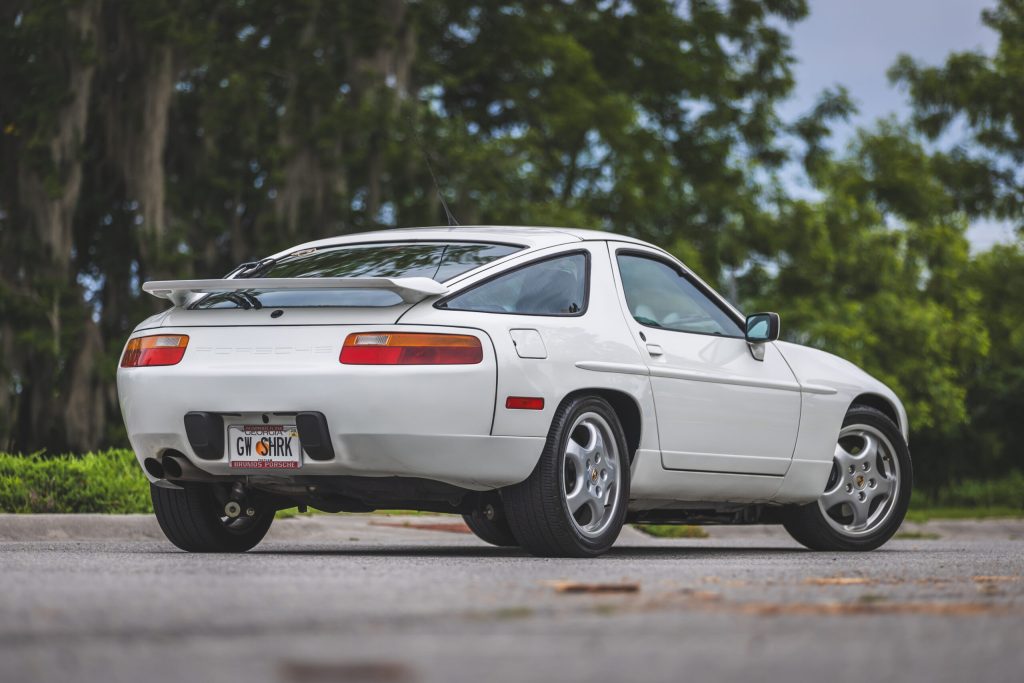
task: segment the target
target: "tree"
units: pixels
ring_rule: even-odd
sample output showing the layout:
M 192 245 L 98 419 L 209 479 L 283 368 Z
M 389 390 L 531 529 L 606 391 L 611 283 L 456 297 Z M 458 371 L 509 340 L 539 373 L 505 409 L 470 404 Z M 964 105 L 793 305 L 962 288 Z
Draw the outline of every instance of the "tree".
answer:
M 1024 443 L 1024 423 L 1019 419 L 1024 413 L 1024 297 L 1024 249 L 1017 245 L 998 245 L 976 257 L 968 270 L 966 282 L 981 293 L 979 314 L 991 340 L 991 352 L 969 379 L 967 386 L 970 426 L 962 437 L 963 453 L 971 455 L 958 474 L 977 478 L 1005 476 L 1008 470 L 1024 470 L 1024 455 L 1019 444 Z
M 116 360 L 132 324 L 159 305 L 138 292 L 144 279 L 224 272 L 237 263 L 306 239 L 388 225 L 444 222 L 427 159 L 457 213 L 464 222 L 558 223 L 603 227 L 656 239 L 694 256 L 711 276 L 744 263 L 748 228 L 767 220 L 758 176 L 783 161 L 774 106 L 793 87 L 786 24 L 806 15 L 805 0 L 671 1 L 667 0 L 491 3 L 393 0 L 196 2 L 117 3 L 110 0 L 12 0 L 0 11 L 0 346 L 6 349 L 1 368 L 0 447 L 82 449 L 121 440 L 113 383 Z
M 904 54 L 889 72 L 889 79 L 907 89 L 913 106 L 913 121 L 918 130 L 934 141 L 950 130 L 965 130 L 968 136 L 951 150 L 937 156 L 937 171 L 960 208 L 970 215 L 988 215 L 1015 222 L 1020 230 L 1024 228 L 1024 91 L 1024 0 L 1001 0 L 996 7 L 982 11 L 982 21 L 999 34 L 999 45 L 993 57 L 977 52 L 952 53 L 941 67 L 924 66 Z
M 917 130 L 941 150 L 934 154 L 935 175 L 960 211 L 971 217 L 987 216 L 1014 223 L 1024 236 L 1024 29 L 1024 0 L 1001 0 L 996 7 L 982 12 L 982 21 L 999 34 L 999 46 L 992 57 L 975 51 L 950 54 L 942 66 L 925 66 L 903 55 L 889 72 L 890 79 L 907 89 L 913 108 L 912 121 Z M 1024 457 L 1019 446 L 1022 434 L 1018 417 L 1024 407 L 1024 387 L 1019 370 L 1024 354 L 1024 340 L 1019 323 L 1023 312 L 1020 293 L 1024 284 L 1024 263 L 1019 246 L 997 246 L 975 258 L 960 282 L 981 294 L 977 312 L 991 339 L 991 353 L 965 383 L 970 421 L 955 444 L 970 460 L 961 459 L 959 475 L 1002 475 L 1009 469 L 1024 469 Z
M 953 462 L 947 448 L 932 449 L 959 434 L 968 421 L 966 383 L 988 351 L 988 334 L 978 311 L 980 292 L 962 279 L 970 264 L 965 221 L 934 174 L 934 160 L 907 129 L 889 121 L 872 130 L 861 131 L 844 156 L 819 155 L 813 135 L 808 144 L 807 172 L 821 199 L 784 201 L 773 241 L 779 252 L 744 275 L 745 291 L 761 306 L 776 306 L 782 313 L 786 338 L 833 352 L 860 366 L 891 387 L 903 399 L 909 415 L 915 451 L 922 454 L 919 480 L 928 485 L 942 482 Z M 808 133 L 822 130 L 807 119 L 798 127 Z M 848 111 L 847 107 L 819 107 L 817 113 Z

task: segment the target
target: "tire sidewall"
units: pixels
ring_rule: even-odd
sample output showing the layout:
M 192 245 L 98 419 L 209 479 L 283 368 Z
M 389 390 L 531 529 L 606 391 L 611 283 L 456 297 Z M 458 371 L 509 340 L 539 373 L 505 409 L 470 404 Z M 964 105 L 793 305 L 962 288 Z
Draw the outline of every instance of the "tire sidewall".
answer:
M 274 509 L 260 509 L 256 517 L 244 531 L 234 532 L 224 527 L 219 518 L 220 512 L 217 499 L 209 484 L 186 483 L 174 489 L 167 489 L 151 484 L 150 488 L 155 514 L 159 525 L 170 542 L 182 550 L 201 553 L 216 552 L 236 553 L 248 551 L 262 540 L 274 520 Z
M 877 429 L 885 435 L 893 449 L 899 465 L 899 489 L 893 511 L 885 522 L 877 529 L 870 534 L 854 537 L 843 535 L 831 526 L 817 500 L 808 506 L 816 513 L 819 532 L 827 536 L 835 546 L 844 550 L 873 550 L 886 542 L 896 533 L 903 521 L 909 506 L 913 485 L 913 470 L 908 446 L 904 437 L 898 428 L 887 416 L 872 408 L 856 406 L 849 410 L 843 422 L 842 427 L 861 424 Z
M 210 519 L 211 530 L 219 536 L 220 542 L 228 552 L 245 552 L 259 544 L 268 531 L 275 517 L 275 511 L 262 506 L 257 506 L 258 513 L 243 530 L 230 530 L 220 522 L 221 506 L 212 490 L 207 489 L 200 492 L 204 497 Z
M 473 534 L 486 543 L 500 547 L 516 547 L 518 543 L 508 523 L 506 514 L 500 497 L 494 496 L 491 500 L 486 500 L 482 498 L 479 504 L 475 506 L 471 512 L 463 514 L 463 519 Z M 495 515 L 493 519 L 488 519 L 482 509 L 488 504 L 493 506 Z
M 554 482 L 558 489 L 557 493 L 564 524 L 578 546 L 589 554 L 599 554 L 608 550 L 615 542 L 625 521 L 628 506 L 630 486 L 630 459 L 624 434 L 618 417 L 608 402 L 601 398 L 589 396 L 570 399 L 564 406 L 561 420 L 557 422 L 557 433 L 553 433 L 549 443 L 554 445 L 553 451 L 547 454 L 554 469 Z M 576 528 L 564 496 L 565 478 L 563 457 L 571 435 L 571 428 L 578 416 L 591 411 L 601 416 L 610 426 L 619 458 L 620 479 L 618 496 L 613 518 L 607 529 L 596 537 L 585 536 Z

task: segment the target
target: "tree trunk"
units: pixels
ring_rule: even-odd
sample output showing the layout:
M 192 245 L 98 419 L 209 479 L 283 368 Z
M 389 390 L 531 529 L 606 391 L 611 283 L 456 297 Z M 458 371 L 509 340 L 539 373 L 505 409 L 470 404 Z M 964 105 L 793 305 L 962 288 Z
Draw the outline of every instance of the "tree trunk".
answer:
M 20 378 L 22 389 L 18 397 L 19 445 L 28 450 L 50 445 L 68 445 L 67 432 L 57 416 L 78 406 L 71 406 L 70 395 L 82 405 L 92 405 L 95 398 L 88 391 L 63 385 L 61 373 L 65 316 L 89 315 L 84 306 L 66 306 L 65 291 L 78 289 L 72 264 L 73 220 L 81 190 L 83 174 L 81 148 L 85 135 L 96 67 L 84 57 L 82 48 L 75 42 L 69 44 L 62 55 L 70 101 L 57 115 L 48 146 L 47 168 L 41 169 L 26 162 L 19 163 L 17 171 L 19 207 L 30 223 L 41 252 L 25 277 L 29 295 L 44 310 L 51 337 L 47 344 L 35 345 L 22 351 L 19 366 L 13 369 Z M 67 21 L 83 44 L 95 43 L 99 10 L 98 0 L 69 8 Z M 85 349 L 84 344 L 79 353 L 82 362 L 88 362 Z M 95 442 L 86 442 L 75 446 L 90 447 Z M 97 354 L 96 346 L 91 346 L 88 353 Z

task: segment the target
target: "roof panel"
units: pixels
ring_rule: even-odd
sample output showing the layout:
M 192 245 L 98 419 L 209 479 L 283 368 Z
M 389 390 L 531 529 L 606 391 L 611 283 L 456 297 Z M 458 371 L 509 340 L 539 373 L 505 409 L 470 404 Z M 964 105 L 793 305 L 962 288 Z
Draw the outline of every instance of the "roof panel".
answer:
M 610 232 L 594 230 L 549 227 L 497 226 L 436 226 L 421 228 L 405 228 L 347 234 L 309 242 L 289 248 L 273 256 L 278 257 L 296 250 L 357 243 L 413 240 L 448 241 L 476 241 L 519 244 L 527 248 L 534 249 L 563 244 L 575 241 L 612 239 L 642 244 L 646 243 L 631 237 Z

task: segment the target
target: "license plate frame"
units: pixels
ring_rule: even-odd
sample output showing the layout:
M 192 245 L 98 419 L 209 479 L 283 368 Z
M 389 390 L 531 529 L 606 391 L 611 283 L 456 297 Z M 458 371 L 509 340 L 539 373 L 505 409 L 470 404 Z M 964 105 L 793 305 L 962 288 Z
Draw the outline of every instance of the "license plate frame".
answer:
M 229 467 L 238 469 L 283 470 L 301 469 L 303 462 L 303 453 L 296 425 L 255 424 L 233 424 L 227 426 L 227 454 Z

